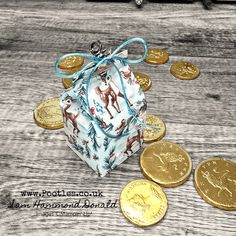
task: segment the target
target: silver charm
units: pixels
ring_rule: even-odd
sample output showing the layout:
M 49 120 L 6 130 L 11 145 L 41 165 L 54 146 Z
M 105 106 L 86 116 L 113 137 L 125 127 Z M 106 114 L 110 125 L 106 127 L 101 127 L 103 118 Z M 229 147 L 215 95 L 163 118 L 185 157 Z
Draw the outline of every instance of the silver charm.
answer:
M 137 6 L 141 6 L 143 2 L 143 0 L 135 0 L 135 2 Z
M 108 52 L 106 48 L 105 47 L 104 49 L 102 44 L 99 40 L 94 42 L 91 45 L 90 50 L 91 54 L 97 57 L 105 57 L 111 54 L 111 48 Z

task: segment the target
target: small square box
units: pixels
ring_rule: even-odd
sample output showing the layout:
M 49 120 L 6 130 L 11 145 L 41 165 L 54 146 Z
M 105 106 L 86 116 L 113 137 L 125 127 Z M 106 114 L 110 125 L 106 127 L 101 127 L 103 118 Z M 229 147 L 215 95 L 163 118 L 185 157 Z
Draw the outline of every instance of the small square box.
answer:
M 115 60 L 115 64 L 119 70 L 122 76 L 126 97 L 122 88 L 119 75 L 113 65 L 101 65 L 91 79 L 89 88 L 87 88 L 87 79 L 92 69 L 85 71 L 82 78 L 75 81 L 72 87 L 64 91 L 60 98 L 60 105 L 63 113 L 64 123 L 64 128 L 67 138 L 67 144 L 77 155 L 102 177 L 126 160 L 130 156 L 141 148 L 143 141 L 143 130 L 136 117 L 141 121 L 145 118 L 146 112 L 146 102 L 144 94 L 128 64 L 125 64 L 118 60 Z M 124 51 L 118 55 L 125 58 L 127 57 L 127 51 Z M 135 116 L 130 114 L 127 103 L 134 112 Z M 88 91 L 89 108 L 86 99 L 86 88 Z M 96 122 L 92 119 L 91 114 L 96 120 Z M 112 135 L 117 137 L 109 137 Z

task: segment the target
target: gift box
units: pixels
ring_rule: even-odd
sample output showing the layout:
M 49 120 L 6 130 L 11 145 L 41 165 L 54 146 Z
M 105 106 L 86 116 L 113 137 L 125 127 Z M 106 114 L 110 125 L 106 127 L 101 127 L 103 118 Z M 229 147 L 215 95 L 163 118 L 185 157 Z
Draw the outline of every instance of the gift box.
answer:
M 64 122 L 64 128 L 67 139 L 68 146 L 84 161 L 95 171 L 102 177 L 126 160 L 130 156 L 141 148 L 143 141 L 143 133 L 142 122 L 145 118 L 147 105 L 144 94 L 129 66 L 130 63 L 136 63 L 140 62 L 146 57 L 147 47 L 144 40 L 135 38 L 128 41 L 116 49 L 113 53 L 106 54 L 102 48 L 96 51 L 96 55 L 80 54 L 77 53 L 65 55 L 58 60 L 55 65 L 55 69 L 58 76 L 62 78 L 69 78 L 76 77 L 77 79 L 73 82 L 73 86 L 62 93 L 60 97 L 60 106 L 62 110 Z M 65 58 L 72 55 L 85 57 L 94 60 L 86 66 L 80 71 L 72 75 L 66 75 L 58 69 L 58 64 Z M 133 60 L 128 59 L 128 50 L 120 51 L 128 44 L 136 41 L 143 43 L 145 52 L 142 58 Z

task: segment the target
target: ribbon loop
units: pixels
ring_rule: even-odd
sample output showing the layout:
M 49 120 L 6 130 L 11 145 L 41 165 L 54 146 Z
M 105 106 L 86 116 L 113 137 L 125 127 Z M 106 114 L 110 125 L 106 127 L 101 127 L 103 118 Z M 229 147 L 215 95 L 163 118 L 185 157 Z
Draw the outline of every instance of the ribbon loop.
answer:
M 113 56 L 123 49 L 128 45 L 134 42 L 139 42 L 143 45 L 144 49 L 144 53 L 142 57 L 135 59 L 124 59 L 123 57 L 123 60 L 121 60 L 128 64 L 134 64 L 142 62 L 147 56 L 148 51 L 148 47 L 146 41 L 141 38 L 134 38 L 130 39 L 125 42 L 116 48 L 112 54 L 110 55 Z

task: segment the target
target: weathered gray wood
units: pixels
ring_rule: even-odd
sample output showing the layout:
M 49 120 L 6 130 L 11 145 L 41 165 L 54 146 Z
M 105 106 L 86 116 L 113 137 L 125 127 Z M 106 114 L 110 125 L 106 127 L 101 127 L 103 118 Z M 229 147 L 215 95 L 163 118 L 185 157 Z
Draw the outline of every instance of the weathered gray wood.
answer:
M 170 204 L 166 217 L 157 225 L 144 229 L 133 226 L 122 215 L 118 209 L 93 209 L 91 217 L 54 217 L 36 216 L 36 211 L 31 209 L 5 209 L 8 202 L 14 198 L 21 202 L 31 202 L 37 198 L 25 198 L 20 196 L 20 190 L 39 191 L 43 189 L 54 190 L 61 189 L 77 191 L 102 189 L 105 197 L 101 200 L 118 199 L 123 186 L 133 179 L 142 178 L 138 162 L 139 154 L 133 156 L 107 177 L 100 179 L 66 146 L 63 130 L 45 130 L 35 125 L 32 114 L 34 107 L 45 97 L 58 95 L 62 90 L 62 86 L 53 72 L 53 64 L 56 58 L 66 52 L 86 52 L 91 41 L 98 38 L 108 46 L 114 48 L 125 40 L 131 37 L 144 37 L 151 46 L 156 46 L 166 49 L 170 54 L 170 60 L 166 65 L 152 66 L 144 63 L 132 66 L 133 70 L 142 71 L 150 75 L 153 81 L 153 86 L 146 94 L 150 113 L 158 115 L 167 123 L 167 134 L 165 139 L 181 144 L 190 152 L 194 169 L 200 160 L 215 156 L 219 156 L 235 161 L 236 147 L 235 143 L 236 133 L 235 119 L 236 85 L 235 77 L 236 73 L 236 5 L 215 5 L 212 11 L 205 11 L 200 2 L 192 4 L 172 4 L 149 3 L 139 10 L 130 2 L 101 2 L 100 1 L 0 1 L 0 69 L 1 73 L 0 102 L 0 197 L 0 235 L 154 235 L 220 235 L 231 236 L 236 235 L 236 212 L 224 211 L 213 207 L 204 202 L 195 191 L 192 177 L 182 186 L 175 188 L 164 188 Z M 169 72 L 170 65 L 177 60 L 190 60 L 201 68 L 201 76 L 193 81 L 183 81 L 173 78 Z M 76 200 L 76 198 L 54 198 L 55 201 L 67 202 Z M 139 53 L 138 47 L 132 47 L 131 54 Z

